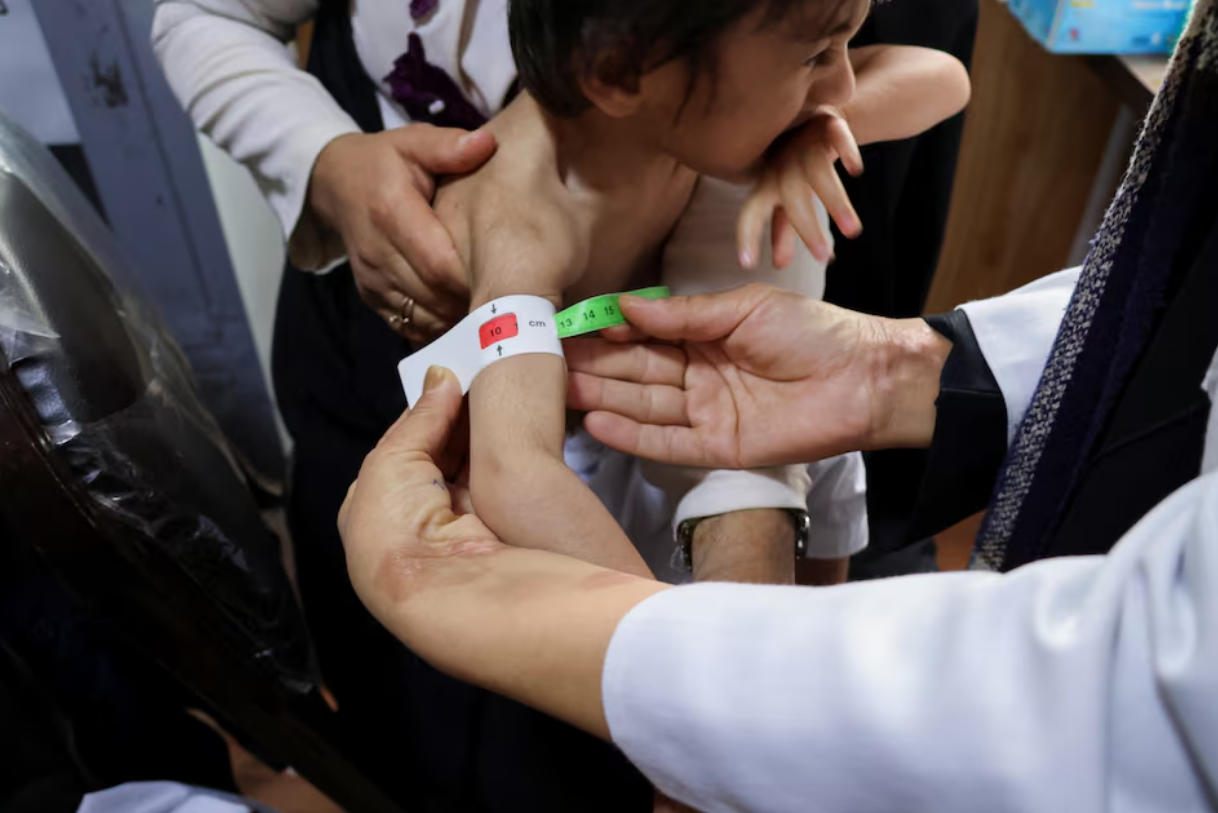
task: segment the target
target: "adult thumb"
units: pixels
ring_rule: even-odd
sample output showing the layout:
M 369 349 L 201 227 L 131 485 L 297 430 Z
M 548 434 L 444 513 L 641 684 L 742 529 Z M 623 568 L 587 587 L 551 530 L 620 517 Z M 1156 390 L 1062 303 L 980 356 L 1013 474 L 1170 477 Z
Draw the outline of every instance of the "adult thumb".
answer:
M 488 160 L 498 148 L 494 134 L 485 128 L 470 131 L 454 128 L 440 128 L 420 123 L 395 131 L 399 149 L 430 175 L 460 174 L 474 171 Z
M 459 381 L 450 370 L 433 365 L 427 372 L 422 393 L 415 406 L 403 415 L 386 434 L 378 446 L 391 453 L 425 457 L 437 461 L 443 452 L 449 435 L 459 415 L 463 399 Z
M 631 324 L 654 338 L 673 341 L 714 341 L 730 335 L 773 291 L 769 286 L 755 283 L 732 291 L 693 296 L 680 296 L 655 300 L 626 295 L 620 297 L 620 306 L 624 315 Z

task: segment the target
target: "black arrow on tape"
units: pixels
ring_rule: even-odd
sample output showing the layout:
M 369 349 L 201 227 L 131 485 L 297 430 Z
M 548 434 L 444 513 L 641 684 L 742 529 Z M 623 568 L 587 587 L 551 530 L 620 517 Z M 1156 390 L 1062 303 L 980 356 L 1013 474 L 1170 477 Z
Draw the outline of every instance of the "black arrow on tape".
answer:
M 492 312 L 493 314 L 497 313 L 497 305 L 493 304 L 492 307 Z
M 502 354 L 502 346 L 501 345 L 497 347 L 498 354 L 501 358 Z

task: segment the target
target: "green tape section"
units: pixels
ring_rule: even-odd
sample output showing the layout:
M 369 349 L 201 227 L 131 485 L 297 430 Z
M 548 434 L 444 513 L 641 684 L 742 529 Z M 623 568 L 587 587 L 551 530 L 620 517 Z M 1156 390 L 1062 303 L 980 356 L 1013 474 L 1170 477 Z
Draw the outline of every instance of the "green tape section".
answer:
M 556 316 L 556 321 L 559 339 L 564 339 L 627 323 L 618 306 L 619 297 L 623 295 L 636 296 L 651 299 L 667 298 L 671 295 L 668 286 L 658 286 L 628 292 L 624 294 L 610 294 L 593 297 L 560 312 Z

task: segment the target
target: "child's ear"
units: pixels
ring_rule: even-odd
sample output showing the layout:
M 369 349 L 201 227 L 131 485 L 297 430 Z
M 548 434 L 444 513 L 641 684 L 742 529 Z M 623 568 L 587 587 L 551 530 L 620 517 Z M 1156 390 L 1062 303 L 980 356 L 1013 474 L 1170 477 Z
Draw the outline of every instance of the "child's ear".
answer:
M 601 56 L 593 66 L 580 79 L 581 90 L 590 103 L 608 116 L 615 118 L 624 118 L 634 115 L 642 104 L 642 94 L 638 77 L 616 69 L 612 57 L 606 54 Z

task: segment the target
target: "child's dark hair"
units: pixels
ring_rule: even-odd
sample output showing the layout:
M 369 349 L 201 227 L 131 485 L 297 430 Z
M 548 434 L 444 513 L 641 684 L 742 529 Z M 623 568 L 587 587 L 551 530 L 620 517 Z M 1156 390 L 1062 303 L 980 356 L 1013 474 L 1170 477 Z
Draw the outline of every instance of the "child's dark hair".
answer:
M 705 49 L 725 30 L 757 9 L 765 9 L 765 24 L 783 21 L 797 9 L 808 6 L 812 0 L 510 0 L 509 23 L 511 43 L 521 83 L 546 110 L 557 116 L 575 117 L 590 105 L 581 88 L 580 79 L 595 72 L 598 79 L 617 86 L 632 87 L 643 74 L 673 59 L 688 59 L 695 68 L 702 67 Z M 824 4 L 838 6 L 834 0 Z

